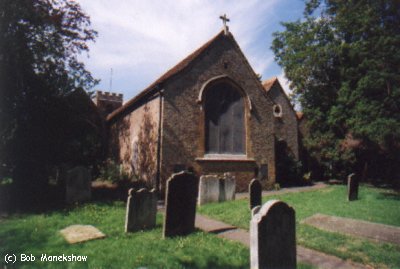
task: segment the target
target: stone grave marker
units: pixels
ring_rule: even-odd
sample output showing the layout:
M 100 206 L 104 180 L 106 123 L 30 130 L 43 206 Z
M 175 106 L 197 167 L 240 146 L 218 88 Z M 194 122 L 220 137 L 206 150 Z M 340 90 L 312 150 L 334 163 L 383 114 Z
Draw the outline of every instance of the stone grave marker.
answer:
M 260 206 L 262 203 L 262 187 L 261 182 L 257 179 L 255 178 L 250 182 L 249 187 L 249 197 L 250 209 L 252 209 L 257 206 Z
M 261 164 L 259 171 L 259 180 L 267 180 L 268 178 L 268 165 L 266 164 Z
M 78 166 L 69 170 L 66 175 L 66 202 L 69 204 L 76 202 L 80 202 L 90 200 L 91 196 L 91 178 L 90 171 L 86 168 L 82 166 Z
M 359 185 L 358 178 L 355 173 L 353 173 L 348 176 L 347 188 L 348 200 L 349 201 L 357 200 L 358 198 L 358 191 Z
M 64 229 L 60 230 L 60 232 L 66 241 L 71 244 L 83 242 L 96 239 L 104 238 L 105 236 L 102 232 L 95 227 L 91 225 L 73 225 L 69 226 Z
M 236 185 L 235 181 L 235 177 L 229 173 L 225 173 L 222 179 L 216 175 L 204 175 L 200 177 L 199 186 L 199 191 L 198 204 L 201 205 L 208 203 L 215 202 L 221 202 L 229 200 L 234 200 L 235 198 Z
M 224 176 L 222 180 L 223 182 L 223 187 L 224 195 L 220 197 L 223 198 L 219 201 L 224 201 L 235 200 L 236 184 L 235 177 L 230 173 L 224 173 Z M 222 190 L 219 191 L 222 192 Z
M 157 201 L 157 195 L 155 189 L 149 191 L 144 188 L 137 191 L 131 188 L 128 192 L 128 197 L 126 210 L 125 225 L 125 232 L 135 232 L 141 230 L 154 228 L 156 225 Z
M 200 177 L 199 184 L 199 191 L 198 204 L 201 205 L 208 203 L 214 202 L 218 202 L 219 200 L 219 178 L 215 175 L 204 175 Z
M 285 203 L 277 200 L 270 200 L 261 207 L 262 208 L 257 207 L 252 210 L 253 215 L 250 224 L 250 250 L 251 268 L 254 269 L 265 268 L 278 269 L 283 268 L 287 269 L 296 268 L 296 250 L 295 227 L 295 211 Z
M 194 174 L 186 172 L 181 172 L 172 175 L 167 181 L 165 215 L 163 229 L 163 238 L 189 234 L 194 231 L 195 225 L 196 204 L 198 192 L 199 179 Z

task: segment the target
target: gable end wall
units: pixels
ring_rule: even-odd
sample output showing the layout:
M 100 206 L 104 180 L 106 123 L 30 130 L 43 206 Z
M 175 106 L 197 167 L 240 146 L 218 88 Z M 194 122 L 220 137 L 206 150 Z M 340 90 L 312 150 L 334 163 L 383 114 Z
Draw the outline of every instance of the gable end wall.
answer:
M 275 181 L 274 126 L 272 112 L 272 102 L 266 95 L 260 83 L 240 50 L 231 37 L 223 37 L 216 41 L 192 63 L 190 67 L 169 80 L 163 85 L 164 91 L 164 98 L 162 128 L 161 169 L 161 182 L 165 184 L 165 181 L 173 171 L 174 167 L 192 168 L 198 175 L 207 174 L 221 174 L 225 172 L 231 172 L 236 176 L 237 184 L 237 191 L 247 191 L 248 184 L 254 176 L 255 168 L 263 164 L 268 164 L 268 181 L 264 180 L 264 185 L 272 185 Z M 246 113 L 247 153 L 248 161 L 205 161 L 200 159 L 204 156 L 204 119 L 202 105 L 197 102 L 201 88 L 210 78 L 225 75 L 232 79 L 251 99 L 252 111 L 247 107 Z

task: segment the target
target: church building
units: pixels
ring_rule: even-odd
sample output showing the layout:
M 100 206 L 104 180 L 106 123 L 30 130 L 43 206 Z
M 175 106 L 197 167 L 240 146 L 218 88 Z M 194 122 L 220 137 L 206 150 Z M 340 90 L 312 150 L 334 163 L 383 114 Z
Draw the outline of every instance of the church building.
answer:
M 230 173 L 236 177 L 236 191 L 246 191 L 252 178 L 258 177 L 265 187 L 272 186 L 276 180 L 276 148 L 277 141 L 285 140 L 294 157 L 298 159 L 298 130 L 295 112 L 276 78 L 263 85 L 247 60 L 233 36 L 226 28 L 172 68 L 132 99 L 122 105 L 122 97 L 98 92 L 103 105 L 109 109 L 116 108 L 105 117 L 108 129 L 109 157 L 120 163 L 125 172 L 134 175 L 160 190 L 165 189 L 166 181 L 172 173 L 184 170 L 192 171 L 197 175 L 219 174 Z

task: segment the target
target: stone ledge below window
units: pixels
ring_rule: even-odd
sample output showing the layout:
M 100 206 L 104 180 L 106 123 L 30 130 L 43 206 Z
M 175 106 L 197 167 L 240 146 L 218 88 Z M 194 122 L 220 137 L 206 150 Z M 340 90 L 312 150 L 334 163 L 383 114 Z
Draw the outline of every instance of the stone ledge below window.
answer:
M 255 159 L 247 157 L 246 155 L 225 154 L 224 154 L 207 154 L 203 157 L 199 157 L 195 159 L 196 161 L 201 162 L 255 162 Z

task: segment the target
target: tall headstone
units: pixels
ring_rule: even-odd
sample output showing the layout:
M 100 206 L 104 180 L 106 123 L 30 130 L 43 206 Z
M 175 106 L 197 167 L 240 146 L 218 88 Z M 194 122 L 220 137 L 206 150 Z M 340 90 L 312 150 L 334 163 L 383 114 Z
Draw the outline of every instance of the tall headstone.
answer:
M 262 202 L 262 185 L 260 181 L 258 179 L 254 178 L 250 183 L 249 185 L 250 209 L 252 209 L 257 206 L 260 206 Z
M 154 228 L 156 225 L 157 201 L 157 195 L 155 189 L 149 191 L 144 188 L 137 191 L 133 189 L 129 190 L 126 210 L 125 225 L 125 232 L 133 232 L 141 230 Z
M 66 175 L 66 202 L 70 204 L 76 202 L 80 202 L 90 200 L 91 196 L 91 178 L 90 171 L 86 168 L 82 166 L 78 166 L 69 170 Z
M 357 175 L 354 173 L 353 173 L 348 176 L 347 189 L 348 197 L 348 201 L 358 200 L 358 193 L 359 183 Z
M 198 192 L 198 179 L 194 174 L 186 172 L 181 172 L 172 175 L 167 181 L 166 196 L 166 208 L 163 229 L 163 237 L 169 237 L 189 234 L 194 231 L 195 225 L 196 204 Z
M 204 175 L 200 177 L 199 184 L 199 191 L 198 204 L 201 205 L 208 203 L 214 202 L 218 202 L 219 200 L 219 178 L 215 175 Z
M 230 173 L 224 173 L 224 177 L 221 179 L 223 182 L 223 187 L 224 195 L 223 195 L 221 200 L 219 201 L 226 201 L 235 200 L 236 187 L 236 183 L 235 176 Z M 219 191 L 222 192 L 222 190 Z
M 289 269 L 296 268 L 296 250 L 295 227 L 295 211 L 285 203 L 277 200 L 270 200 L 261 207 L 255 207 L 252 212 L 253 214 L 250 224 L 250 250 L 251 268 L 254 269 L 282 269 Z

